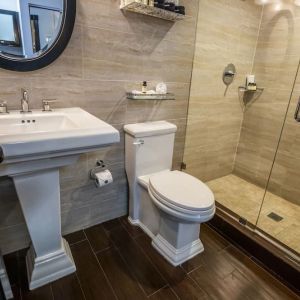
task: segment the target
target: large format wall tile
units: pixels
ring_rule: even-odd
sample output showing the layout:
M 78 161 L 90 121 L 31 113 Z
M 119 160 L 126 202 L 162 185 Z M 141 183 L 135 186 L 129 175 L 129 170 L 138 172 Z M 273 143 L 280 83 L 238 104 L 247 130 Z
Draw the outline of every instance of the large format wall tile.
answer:
M 0 99 L 7 100 L 10 109 L 19 109 L 21 95 L 20 90 L 23 86 L 29 90 L 31 108 L 41 108 L 42 99 L 55 98 L 59 101 L 52 106 L 57 107 L 81 107 L 96 116 L 115 126 L 121 132 L 121 143 L 81 156 L 77 164 L 62 169 L 60 174 L 61 184 L 62 216 L 62 227 L 64 234 L 127 214 L 127 185 L 124 163 L 124 124 L 165 119 L 179 126 L 175 144 L 174 167 L 178 168 L 182 162 L 191 76 L 194 52 L 196 26 L 199 0 L 182 0 L 181 3 L 186 6 L 188 17 L 184 20 L 176 23 L 131 13 L 122 12 L 119 8 L 120 0 L 77 0 L 78 13 L 74 32 L 68 47 L 59 59 L 49 66 L 39 71 L 24 73 L 13 72 L 0 69 Z M 0 244 L 4 253 L 28 246 L 29 239 L 20 208 L 11 180 L 6 178 L 0 181 Z M 176 101 L 130 101 L 126 99 L 126 91 L 140 88 L 143 80 L 149 81 L 149 88 L 154 88 L 158 82 L 163 81 L 167 83 L 170 92 L 175 92 Z M 102 189 L 96 189 L 93 182 L 89 180 L 89 170 L 94 167 L 97 159 L 104 159 L 114 176 L 114 183 Z
M 253 68 L 259 86 L 264 87 L 264 91 L 261 96 L 252 103 L 250 103 L 245 111 L 235 164 L 234 173 L 264 188 L 268 187 L 271 192 L 294 203 L 299 204 L 299 183 L 300 167 L 297 151 L 299 151 L 299 124 L 294 119 L 294 112 L 297 104 L 299 93 L 299 77 L 295 80 L 299 64 L 300 41 L 298 32 L 300 28 L 300 9 L 291 1 L 286 0 L 281 3 L 281 11 L 276 10 L 276 4 L 266 5 L 264 9 Z M 295 82 L 295 86 L 292 99 L 290 97 Z M 278 142 L 279 147 L 277 152 Z
M 243 116 L 243 110 L 238 95 L 238 86 L 244 84 L 246 74 L 251 72 L 258 34 L 261 11 L 261 7 L 254 5 L 251 0 L 246 2 L 232 0 L 212 1 L 205 0 L 200 2 L 198 19 L 196 43 L 190 100 L 185 153 L 184 160 L 187 165 L 187 172 L 205 181 L 211 180 L 231 173 L 233 169 Z M 237 69 L 237 75 L 232 85 L 227 90 L 222 81 L 222 73 L 228 63 L 234 63 Z

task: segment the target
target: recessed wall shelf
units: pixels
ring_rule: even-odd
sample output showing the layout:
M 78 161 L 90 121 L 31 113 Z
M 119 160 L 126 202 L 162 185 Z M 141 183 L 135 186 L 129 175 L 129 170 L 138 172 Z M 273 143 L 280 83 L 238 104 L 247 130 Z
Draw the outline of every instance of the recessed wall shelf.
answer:
M 142 3 L 136 2 L 134 1 L 128 4 L 124 4 L 124 0 L 121 0 L 121 2 L 120 9 L 133 12 L 150 16 L 167 20 L 172 21 L 176 21 L 181 20 L 185 18 L 185 15 L 179 14 L 174 12 L 151 6 Z
M 163 94 L 137 94 L 130 92 L 128 93 L 127 94 L 127 99 L 134 100 L 175 100 L 175 94 L 171 93 Z

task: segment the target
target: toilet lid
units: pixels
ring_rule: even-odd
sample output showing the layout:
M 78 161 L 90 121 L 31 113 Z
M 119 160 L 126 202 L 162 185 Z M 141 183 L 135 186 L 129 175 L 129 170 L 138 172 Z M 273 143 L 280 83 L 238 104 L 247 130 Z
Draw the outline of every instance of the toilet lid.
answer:
M 165 201 L 182 208 L 195 211 L 203 211 L 211 209 L 215 205 L 214 196 L 212 192 L 207 185 L 202 182 L 196 178 L 192 176 L 182 172 L 178 171 L 170 171 L 156 174 L 150 177 L 149 182 L 150 188 L 160 197 Z

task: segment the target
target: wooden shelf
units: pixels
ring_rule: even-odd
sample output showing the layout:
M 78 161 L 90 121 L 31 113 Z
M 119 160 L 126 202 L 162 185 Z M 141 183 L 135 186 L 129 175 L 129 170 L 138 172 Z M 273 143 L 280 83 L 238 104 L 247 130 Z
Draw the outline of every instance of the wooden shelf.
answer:
M 127 11 L 133 12 L 150 16 L 154 17 L 171 21 L 176 21 L 181 20 L 185 18 L 185 15 L 179 14 L 174 12 L 151 6 L 142 3 L 136 2 L 134 1 L 126 5 L 122 4 L 125 1 L 121 1 L 121 3 L 120 9 Z

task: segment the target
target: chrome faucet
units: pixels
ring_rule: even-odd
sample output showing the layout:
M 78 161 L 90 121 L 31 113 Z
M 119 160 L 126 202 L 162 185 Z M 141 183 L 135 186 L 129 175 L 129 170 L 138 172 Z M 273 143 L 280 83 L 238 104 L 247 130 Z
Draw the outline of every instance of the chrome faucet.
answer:
M 27 90 L 22 88 L 21 91 L 22 95 L 21 104 L 21 113 L 27 113 L 31 112 L 29 108 L 29 97 L 28 92 Z

